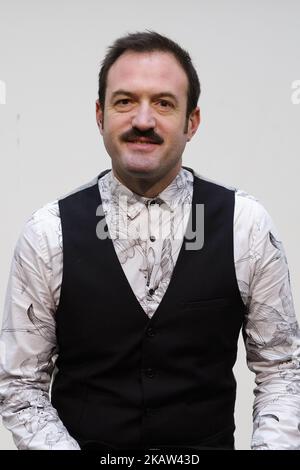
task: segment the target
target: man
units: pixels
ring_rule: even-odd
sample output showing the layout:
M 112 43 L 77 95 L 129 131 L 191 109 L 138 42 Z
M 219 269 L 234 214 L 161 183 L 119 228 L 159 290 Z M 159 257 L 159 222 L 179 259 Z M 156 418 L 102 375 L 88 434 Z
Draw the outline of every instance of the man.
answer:
M 255 372 L 257 381 L 252 449 L 300 449 L 299 334 L 293 304 L 286 258 L 270 217 L 258 201 L 243 192 L 222 186 L 200 177 L 191 169 L 182 166 L 182 155 L 186 144 L 196 132 L 200 122 L 198 102 L 200 84 L 189 55 L 174 42 L 154 32 L 142 32 L 119 38 L 108 51 L 99 74 L 99 98 L 96 104 L 96 118 L 107 151 L 112 160 L 112 170 L 105 171 L 87 185 L 37 211 L 27 223 L 16 247 L 7 294 L 2 333 L 1 407 L 4 423 L 11 432 L 19 449 L 133 449 L 175 447 L 233 449 L 235 382 L 232 370 L 236 357 L 239 330 L 243 329 L 249 368 Z M 53 380 L 50 403 L 49 390 L 51 375 Z

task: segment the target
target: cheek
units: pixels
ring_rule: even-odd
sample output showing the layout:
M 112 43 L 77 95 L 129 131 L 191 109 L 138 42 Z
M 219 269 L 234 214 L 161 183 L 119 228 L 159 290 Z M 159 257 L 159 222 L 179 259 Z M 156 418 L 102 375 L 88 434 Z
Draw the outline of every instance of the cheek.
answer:
M 114 114 L 106 113 L 105 116 L 104 121 L 105 129 L 106 133 L 110 135 L 111 137 L 115 137 L 115 135 L 121 134 L 131 126 L 131 122 L 130 117 L 129 115 L 124 113 L 125 114 Z
M 106 145 L 110 146 L 114 146 L 119 142 L 119 138 L 122 133 L 122 131 L 114 122 L 113 126 L 112 124 L 104 123 L 104 131 L 103 138 Z
M 185 119 L 181 116 L 175 115 L 177 116 L 173 116 L 170 120 L 163 122 L 161 127 L 166 134 L 172 137 L 172 139 L 179 140 L 183 136 L 183 132 L 185 127 Z
M 175 126 L 166 130 L 165 135 L 168 140 L 171 146 L 172 145 L 177 145 L 181 143 L 185 140 L 184 127 L 184 123 L 182 126 L 177 125 L 175 128 Z

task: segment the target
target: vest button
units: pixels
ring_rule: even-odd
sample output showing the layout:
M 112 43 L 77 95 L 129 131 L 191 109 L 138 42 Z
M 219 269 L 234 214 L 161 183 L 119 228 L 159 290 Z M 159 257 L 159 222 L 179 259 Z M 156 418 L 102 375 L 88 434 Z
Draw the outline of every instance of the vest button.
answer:
M 155 336 L 156 332 L 153 328 L 149 327 L 151 328 L 148 328 L 146 334 L 147 332 L 147 336 L 151 337 Z
M 156 239 L 157 238 L 153 235 L 150 236 L 150 241 L 154 242 Z
M 155 371 L 151 368 L 149 368 L 145 370 L 145 375 L 149 378 L 153 378 L 155 375 Z

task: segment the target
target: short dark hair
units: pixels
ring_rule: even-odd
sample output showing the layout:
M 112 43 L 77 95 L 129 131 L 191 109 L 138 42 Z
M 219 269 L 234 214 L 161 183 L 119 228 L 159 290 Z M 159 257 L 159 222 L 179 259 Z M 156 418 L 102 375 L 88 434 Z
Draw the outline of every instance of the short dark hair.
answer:
M 145 52 L 161 51 L 173 54 L 186 73 L 188 79 L 187 110 L 186 116 L 188 118 L 191 112 L 196 108 L 201 91 L 199 79 L 196 71 L 192 63 L 189 53 L 183 49 L 174 41 L 153 31 L 147 30 L 144 32 L 131 33 L 119 38 L 110 46 L 104 59 L 99 73 L 98 92 L 98 97 L 101 108 L 104 110 L 105 98 L 107 83 L 107 76 L 110 68 L 117 59 L 126 51 Z

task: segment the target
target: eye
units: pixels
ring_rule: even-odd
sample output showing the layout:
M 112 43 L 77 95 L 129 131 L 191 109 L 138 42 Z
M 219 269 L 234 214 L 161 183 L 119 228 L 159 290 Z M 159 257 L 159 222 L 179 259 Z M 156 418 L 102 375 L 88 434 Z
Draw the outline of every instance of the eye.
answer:
M 130 99 L 128 98 L 125 98 L 121 99 L 115 102 L 115 105 L 121 106 L 125 106 L 129 104 L 130 103 Z
M 173 104 L 167 100 L 162 99 L 158 101 L 158 103 L 160 107 L 165 109 L 172 108 L 173 106 Z

